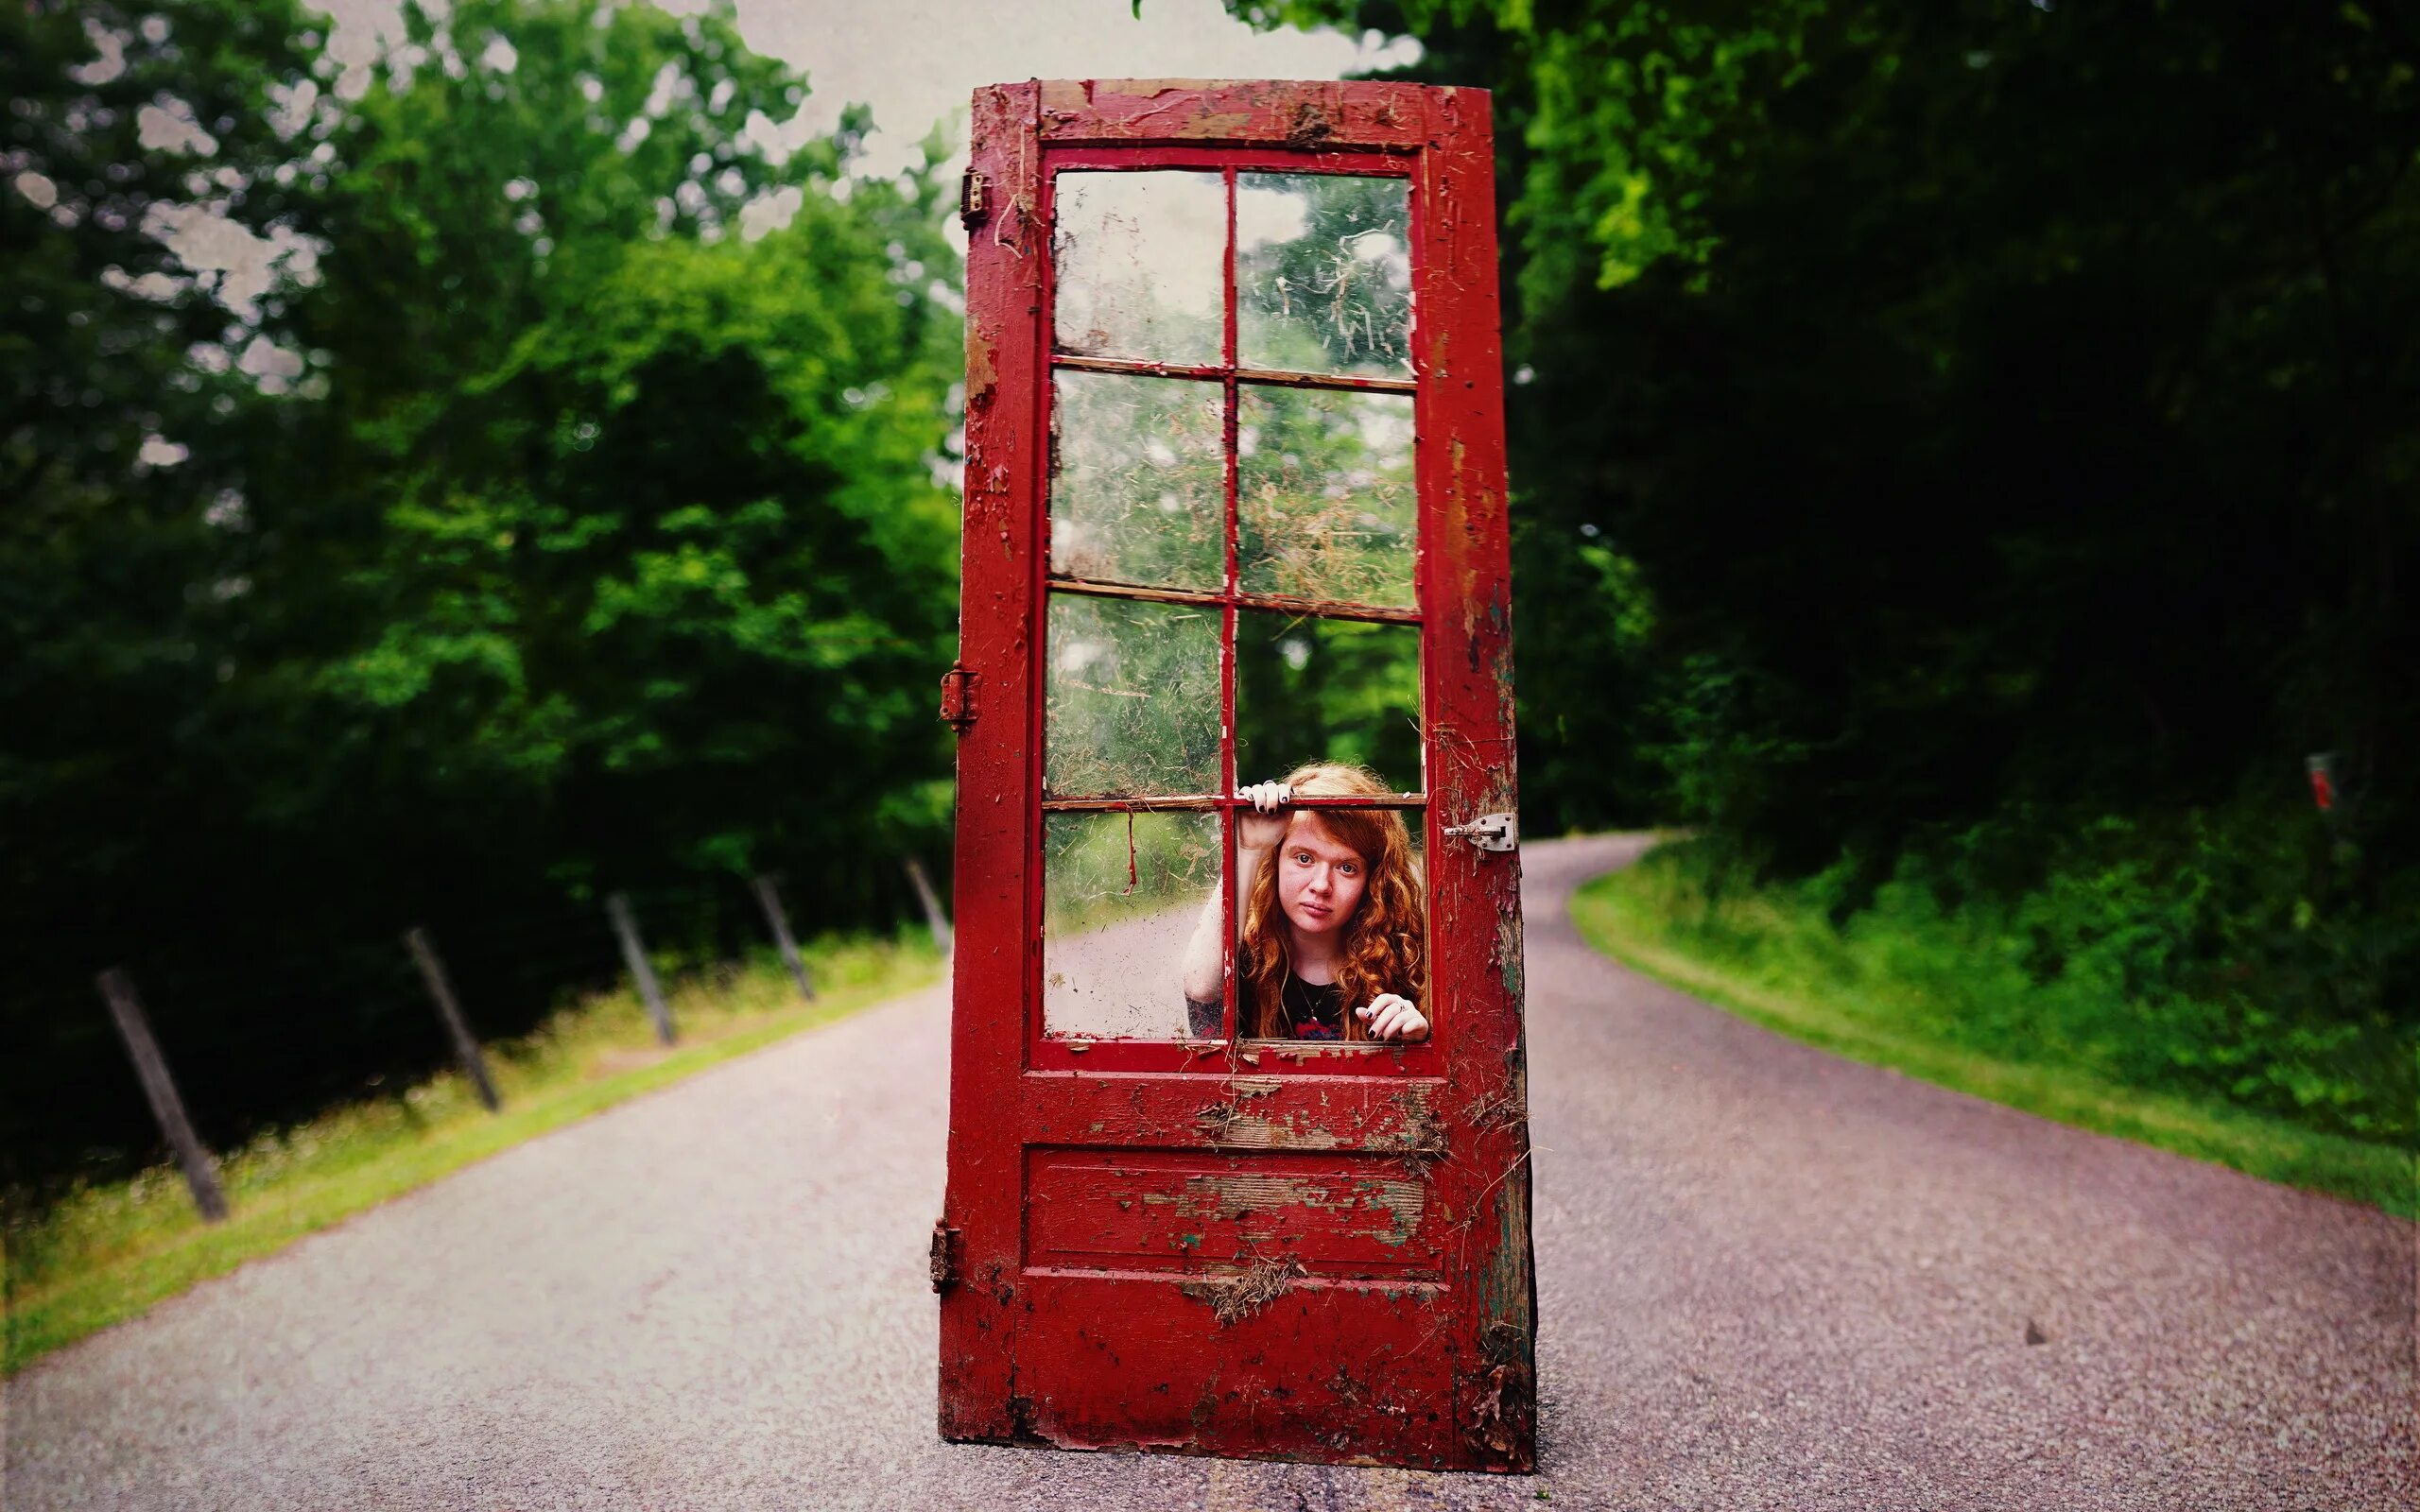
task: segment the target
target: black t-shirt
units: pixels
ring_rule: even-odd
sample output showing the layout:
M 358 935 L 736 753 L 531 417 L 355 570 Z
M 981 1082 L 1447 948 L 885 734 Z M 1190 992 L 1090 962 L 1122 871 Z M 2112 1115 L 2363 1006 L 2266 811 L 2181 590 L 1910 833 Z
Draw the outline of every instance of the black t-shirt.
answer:
M 1341 987 L 1336 983 L 1311 984 L 1288 972 L 1282 987 L 1282 1010 L 1277 1020 L 1275 1037 L 1309 1040 L 1340 1040 L 1343 1037 Z M 1218 999 L 1205 1002 L 1187 998 L 1190 1029 L 1196 1038 L 1216 1039 L 1222 1034 L 1222 1008 Z M 1250 983 L 1238 983 L 1238 1022 L 1243 1038 L 1253 1038 L 1257 1023 L 1256 998 Z

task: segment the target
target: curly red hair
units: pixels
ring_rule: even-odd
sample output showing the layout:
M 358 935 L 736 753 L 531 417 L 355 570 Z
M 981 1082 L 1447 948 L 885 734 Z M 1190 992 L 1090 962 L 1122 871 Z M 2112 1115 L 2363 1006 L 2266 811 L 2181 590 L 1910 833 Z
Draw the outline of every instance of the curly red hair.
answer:
M 1419 871 L 1402 812 L 1390 809 L 1297 810 L 1297 816 L 1314 812 L 1327 831 L 1360 856 L 1367 870 L 1363 895 L 1343 928 L 1337 980 L 1342 991 L 1341 1030 L 1347 1040 L 1368 1040 L 1367 1029 L 1354 1010 L 1391 991 L 1425 1005 L 1425 913 Z M 1285 1038 L 1287 1027 L 1281 991 L 1290 966 L 1286 922 L 1277 899 L 1274 854 L 1258 868 L 1243 904 L 1236 970 L 1255 1009 L 1246 1032 L 1253 1038 Z M 1316 797 L 1385 797 L 1391 792 L 1374 774 L 1357 765 L 1322 763 L 1300 766 L 1283 780 L 1297 794 Z

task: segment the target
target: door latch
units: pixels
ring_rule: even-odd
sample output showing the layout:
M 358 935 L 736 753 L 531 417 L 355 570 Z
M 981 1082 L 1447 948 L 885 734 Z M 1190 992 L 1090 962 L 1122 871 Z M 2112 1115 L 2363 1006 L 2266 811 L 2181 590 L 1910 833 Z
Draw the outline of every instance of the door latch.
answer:
M 984 217 L 988 207 L 989 181 L 985 175 L 969 167 L 961 177 L 959 214 L 962 226 L 970 230 Z
M 1464 824 L 1450 826 L 1442 832 L 1445 837 L 1465 839 L 1478 849 L 1488 851 L 1504 852 L 1515 850 L 1518 843 L 1517 821 L 1514 813 L 1497 812 L 1478 816 Z
M 938 1295 L 958 1280 L 958 1243 L 959 1231 L 946 1224 L 945 1219 L 940 1219 L 934 1224 L 929 1257 L 929 1274 L 933 1291 Z
M 941 679 L 940 719 L 962 735 L 976 718 L 973 692 L 975 674 L 961 663 L 953 665 Z

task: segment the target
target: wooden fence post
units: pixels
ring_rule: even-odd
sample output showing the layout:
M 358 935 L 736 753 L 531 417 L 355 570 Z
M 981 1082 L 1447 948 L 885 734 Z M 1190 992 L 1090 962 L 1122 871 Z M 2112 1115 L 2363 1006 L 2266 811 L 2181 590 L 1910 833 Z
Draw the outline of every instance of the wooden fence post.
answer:
M 224 1222 L 229 1210 L 213 1159 L 193 1129 L 166 1064 L 150 1031 L 130 978 L 121 969 L 112 968 L 99 973 L 96 980 L 135 1068 L 157 1123 L 178 1159 L 193 1200 L 206 1223 Z
M 782 958 L 804 999 L 809 1002 L 816 1001 L 816 993 L 809 974 L 791 935 L 774 880 L 769 875 L 759 875 L 752 879 L 752 885 L 772 933 Z
M 950 922 L 942 911 L 931 883 L 918 859 L 910 855 L 904 864 L 916 892 L 936 946 L 946 963 L 954 955 L 954 939 Z
M 627 966 L 638 987 L 661 1044 L 671 1045 L 675 1040 L 674 1026 L 652 967 L 648 958 L 626 895 L 617 891 L 607 899 L 607 907 Z
M 499 1110 L 500 1101 L 484 1061 L 483 1055 L 465 1020 L 441 962 L 424 928 L 415 925 L 403 936 L 424 978 L 460 1064 L 485 1108 L 492 1113 Z

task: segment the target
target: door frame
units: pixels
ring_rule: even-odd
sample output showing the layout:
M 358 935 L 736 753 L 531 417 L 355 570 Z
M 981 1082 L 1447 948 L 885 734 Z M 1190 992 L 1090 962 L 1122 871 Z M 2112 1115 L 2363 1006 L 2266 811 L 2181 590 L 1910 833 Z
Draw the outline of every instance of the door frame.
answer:
M 1484 92 L 1408 84 L 1102 80 L 999 84 L 976 92 L 967 195 L 967 380 L 960 662 L 950 693 L 959 725 L 949 1185 L 935 1251 L 935 1282 L 942 1286 L 941 1426 L 947 1438 L 1048 1441 L 1015 1382 L 1026 1142 L 1049 1121 L 1057 1082 L 1119 1073 L 1098 1045 L 1081 1067 L 1037 1055 L 1042 739 L 1037 667 L 1046 565 L 1048 436 L 1042 423 L 1049 377 L 1046 157 L 1105 148 L 1234 148 L 1383 156 L 1407 163 L 1413 190 L 1415 420 L 1426 835 L 1436 1036 L 1417 1069 L 1441 1078 L 1430 1126 L 1453 1131 L 1429 1175 L 1436 1201 L 1485 1257 L 1452 1287 L 1446 1320 L 1457 1341 L 1451 1448 L 1423 1460 L 1448 1468 L 1526 1469 L 1534 1464 L 1534 1335 L 1518 851 L 1490 851 L 1444 833 L 1479 815 L 1515 812 L 1510 595 L 1492 132 Z M 1192 1130 L 1219 1097 L 1219 1064 L 1189 1083 L 1157 1074 L 1146 1112 Z M 1318 1459 L 1357 1458 L 1351 1446 L 1277 1441 L 1239 1451 Z M 1028 1132 L 1004 1142 L 1004 1121 Z M 1157 1071 L 1147 1055 L 1128 1074 Z M 1401 1128 L 1408 1149 L 1426 1134 Z

